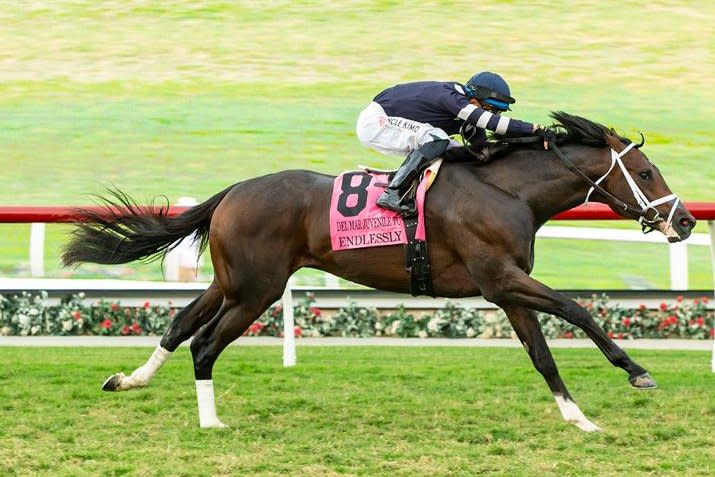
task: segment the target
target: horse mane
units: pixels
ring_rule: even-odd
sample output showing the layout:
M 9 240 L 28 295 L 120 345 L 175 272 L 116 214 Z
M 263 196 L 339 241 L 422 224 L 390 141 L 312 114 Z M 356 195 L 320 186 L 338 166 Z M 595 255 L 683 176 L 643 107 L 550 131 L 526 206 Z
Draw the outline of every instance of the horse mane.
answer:
M 593 147 L 604 147 L 608 145 L 606 138 L 611 135 L 625 144 L 631 144 L 630 140 L 618 134 L 614 129 L 580 116 L 570 114 L 563 111 L 552 111 L 550 117 L 555 121 L 549 127 L 557 133 L 557 145 L 568 144 L 580 144 Z M 502 136 L 493 135 L 491 140 L 480 146 L 478 151 L 470 152 L 467 146 L 448 150 L 448 161 L 474 161 L 474 154 L 482 157 L 481 164 L 486 163 L 521 149 L 543 149 L 541 142 L 537 140 L 526 142 L 517 140 L 513 142 Z M 642 142 L 635 147 L 641 147 Z
M 625 144 L 630 144 L 630 140 L 619 135 L 613 128 L 609 128 L 601 124 L 588 119 L 561 111 L 552 111 L 550 117 L 556 121 L 551 127 L 557 131 L 563 129 L 566 133 L 559 133 L 557 142 L 562 144 L 573 143 L 596 147 L 602 147 L 607 146 L 606 137 L 611 136 L 615 137 Z

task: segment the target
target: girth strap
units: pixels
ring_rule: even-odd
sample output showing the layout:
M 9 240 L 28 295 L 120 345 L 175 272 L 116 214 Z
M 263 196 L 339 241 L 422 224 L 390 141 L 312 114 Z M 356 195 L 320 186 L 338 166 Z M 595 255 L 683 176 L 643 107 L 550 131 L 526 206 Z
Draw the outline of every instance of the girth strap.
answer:
M 405 247 L 406 270 L 410 273 L 410 291 L 413 296 L 424 295 L 435 297 L 431 276 L 431 269 L 427 246 L 426 242 L 415 238 L 418 221 L 416 215 L 403 216 L 408 241 Z

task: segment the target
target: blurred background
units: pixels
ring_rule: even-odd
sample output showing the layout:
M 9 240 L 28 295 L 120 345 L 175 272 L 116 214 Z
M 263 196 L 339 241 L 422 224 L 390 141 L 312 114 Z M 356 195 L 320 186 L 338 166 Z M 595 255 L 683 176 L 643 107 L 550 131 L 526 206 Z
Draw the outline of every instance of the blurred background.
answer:
M 117 186 L 144 203 L 191 197 L 201 201 L 234 182 L 284 169 L 299 168 L 335 174 L 360 164 L 395 168 L 400 160 L 371 152 L 358 143 L 354 131 L 355 118 L 379 91 L 396 83 L 420 80 L 464 81 L 480 70 L 496 71 L 509 82 L 517 102 L 510 116 L 544 124 L 551 110 L 564 110 L 614 127 L 627 136 L 646 135 L 645 153 L 658 165 L 672 189 L 686 201 L 715 201 L 713 78 L 715 74 L 715 5 L 708 2 L 553 2 L 363 1 L 321 2 L 285 1 L 237 2 L 187 1 L 9 1 L 0 7 L 0 205 L 88 205 L 107 186 Z M 669 288 L 668 247 L 658 244 L 542 239 L 537 243 L 535 277 L 556 288 Z M 68 226 L 48 224 L 44 244 L 45 277 L 117 277 L 129 279 L 162 279 L 162 267 L 157 263 L 114 267 L 84 266 L 69 271 L 59 268 L 59 248 L 66 239 Z M 0 277 L 29 277 L 29 224 L 1 224 L 0 229 Z M 687 250 L 689 288 L 713 288 L 709 248 L 692 246 Z M 558 225 L 638 229 L 636 222 L 558 223 Z M 313 284 L 323 279 L 313 271 L 301 271 L 298 282 Z M 210 260 L 204 260 L 197 279 L 211 279 Z M 702 222 L 694 232 L 708 232 Z

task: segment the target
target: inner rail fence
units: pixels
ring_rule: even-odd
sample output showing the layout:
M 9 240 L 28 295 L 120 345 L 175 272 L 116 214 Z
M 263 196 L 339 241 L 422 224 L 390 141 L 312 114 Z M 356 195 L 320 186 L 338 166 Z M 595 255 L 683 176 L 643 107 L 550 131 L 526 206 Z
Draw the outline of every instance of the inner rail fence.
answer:
M 76 208 L 106 210 L 100 207 L 32 206 L 2 206 L 0 210 L 0 223 L 31 223 L 30 250 L 31 275 L 36 276 L 44 276 L 44 227 L 46 223 L 73 223 L 79 220 Z M 688 245 L 703 246 L 710 246 L 714 284 L 715 282 L 715 202 L 686 202 L 685 205 L 697 220 L 706 220 L 708 224 L 708 233 L 693 234 L 687 241 L 668 245 L 670 260 L 670 285 L 673 290 L 688 290 Z M 638 231 L 614 229 L 545 226 L 537 233 L 539 237 L 570 239 L 624 241 L 668 243 L 662 235 L 656 233 L 644 236 Z M 293 331 L 294 325 L 292 313 L 293 294 L 289 284 L 282 298 L 284 313 L 284 366 L 294 366 L 296 361 L 295 343 Z M 607 206 L 594 203 L 577 207 L 556 216 L 551 220 L 625 220 Z M 168 214 L 174 216 L 188 210 L 190 206 L 177 205 L 169 207 Z M 167 261 L 167 277 L 171 278 L 174 274 L 175 263 L 180 263 L 181 259 Z M 328 276 L 325 283 L 334 288 L 338 283 L 335 277 Z M 715 340 L 713 340 L 713 355 L 712 368 L 715 373 Z M 195 252 L 186 244 L 183 252 L 190 254 Z

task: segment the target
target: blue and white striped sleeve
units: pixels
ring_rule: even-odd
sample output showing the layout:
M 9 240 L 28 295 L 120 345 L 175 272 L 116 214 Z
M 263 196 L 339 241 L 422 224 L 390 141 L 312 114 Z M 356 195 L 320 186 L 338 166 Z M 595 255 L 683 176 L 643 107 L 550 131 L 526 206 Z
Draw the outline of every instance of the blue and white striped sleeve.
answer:
M 480 128 L 490 130 L 500 135 L 530 135 L 533 131 L 534 125 L 531 123 L 492 113 L 469 103 L 457 114 L 459 118 L 469 122 Z
M 471 104 L 465 96 L 457 94 L 451 94 L 442 102 L 445 106 L 460 119 L 467 121 L 482 129 L 488 129 L 500 135 L 530 135 L 533 131 L 533 123 L 523 121 L 506 117 L 502 115 L 497 115 Z

